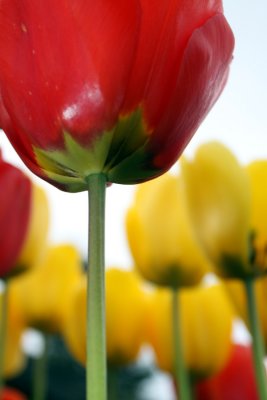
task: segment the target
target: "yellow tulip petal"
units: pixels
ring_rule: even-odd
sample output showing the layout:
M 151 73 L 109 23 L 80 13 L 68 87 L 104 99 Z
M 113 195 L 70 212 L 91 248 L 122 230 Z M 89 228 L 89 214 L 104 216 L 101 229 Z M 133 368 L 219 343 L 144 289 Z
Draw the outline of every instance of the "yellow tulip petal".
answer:
M 86 324 L 87 284 L 87 280 L 84 274 L 76 285 L 75 289 L 72 293 L 71 303 L 67 311 L 67 318 L 65 319 L 65 323 L 62 330 L 63 337 L 68 348 L 73 357 L 80 363 L 85 366 L 86 362 Z
M 106 271 L 106 323 L 107 345 L 107 355 L 109 363 L 120 365 L 124 365 L 134 361 L 144 340 L 145 334 L 144 330 L 145 322 L 147 299 L 146 293 L 142 289 L 140 280 L 136 273 L 132 271 L 124 271 L 113 268 Z M 84 365 L 86 361 L 86 279 L 84 278 L 74 294 L 72 304 L 69 310 L 68 319 L 63 334 L 67 345 L 70 351 L 77 360 Z
M 264 278 L 258 279 L 256 282 L 255 288 L 256 294 L 256 300 L 258 308 L 258 312 L 260 321 L 260 325 L 265 345 L 265 348 L 267 348 L 267 315 L 266 311 L 267 307 L 267 279 L 265 276 Z
M 157 284 L 172 286 L 177 286 L 192 285 L 200 281 L 203 275 L 211 268 L 205 256 L 202 249 L 196 239 L 194 231 L 190 223 L 182 185 L 180 179 L 169 174 L 165 175 L 153 181 L 140 185 L 137 190 L 135 200 L 133 205 L 128 212 L 126 222 L 129 244 L 138 270 L 145 278 Z
M 228 298 L 220 284 L 209 287 L 199 287 L 187 289 L 183 289 L 179 292 L 181 329 L 184 357 L 186 366 L 190 371 L 198 376 L 209 376 L 219 371 L 224 365 L 230 353 L 231 345 L 232 324 L 234 317 L 233 309 Z M 171 292 L 162 289 L 156 291 L 151 300 L 149 322 L 151 323 L 149 332 L 150 342 L 155 351 L 159 367 L 164 370 L 174 373 L 174 358 L 172 327 Z
M 145 292 L 142 288 L 140 279 L 134 271 L 125 271 L 113 268 L 106 271 L 106 321 L 107 343 L 107 353 L 109 362 L 115 364 L 123 365 L 135 361 L 141 346 L 144 341 L 144 330 L 143 330 L 145 318 L 146 298 Z
M 151 271 L 147 270 L 146 266 L 150 264 L 151 254 L 149 243 L 149 239 L 146 234 L 145 230 L 143 229 L 143 225 L 141 220 L 139 217 L 138 212 L 136 208 L 132 207 L 128 211 L 126 218 L 126 223 L 128 238 L 128 242 L 136 265 L 138 265 L 138 268 L 141 273 L 146 279 L 150 278 L 153 282 L 157 280 L 157 276 Z
M 247 168 L 248 176 L 249 176 L 250 186 L 252 197 L 251 222 L 251 231 L 253 235 L 253 241 L 252 243 L 255 257 L 252 261 L 259 270 L 262 271 L 266 270 L 267 266 L 267 161 L 263 160 L 252 162 Z
M 25 365 L 25 356 L 22 349 L 21 344 L 21 337 L 23 332 L 25 328 L 25 324 L 20 309 L 20 305 L 18 299 L 13 297 L 8 293 L 7 312 L 6 339 L 4 347 L 4 377 L 7 378 L 12 377 L 16 375 L 22 370 Z M 2 300 L 2 293 L 0 296 L 0 303 Z
M 209 255 L 216 265 L 220 267 L 219 272 L 222 276 L 228 277 L 243 277 L 248 271 L 248 244 L 249 224 L 250 202 L 250 191 L 248 178 L 245 171 L 238 163 L 236 159 L 230 151 L 220 143 L 212 142 L 201 146 L 195 154 L 195 158 L 191 161 L 184 159 L 181 161 L 182 173 L 191 216 L 198 236 L 206 249 Z
M 33 191 L 31 212 L 29 225 L 25 243 L 24 242 L 23 247 L 17 263 L 20 268 L 27 269 L 35 264 L 39 263 L 44 255 L 46 250 L 47 242 L 47 238 L 49 223 L 49 211 L 48 200 L 44 190 L 36 185 L 33 185 Z
M 27 273 L 18 277 L 12 281 L 10 290 L 15 291 L 20 300 L 21 307 L 28 324 L 45 331 L 60 331 L 67 314 L 72 291 L 75 285 L 79 280 L 82 273 L 82 267 L 80 258 L 76 249 L 70 245 L 60 245 L 49 248 L 41 264 Z

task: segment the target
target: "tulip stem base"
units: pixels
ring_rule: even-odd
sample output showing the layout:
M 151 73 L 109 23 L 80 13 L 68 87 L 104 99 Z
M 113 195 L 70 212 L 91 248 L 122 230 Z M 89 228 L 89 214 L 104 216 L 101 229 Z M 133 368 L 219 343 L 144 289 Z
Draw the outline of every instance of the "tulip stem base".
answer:
M 48 342 L 49 338 L 48 335 L 40 333 L 42 337 L 43 341 L 43 350 L 39 357 L 34 360 L 33 371 L 33 394 L 32 398 L 35 400 L 44 400 L 47 398 L 47 394 L 48 360 Z
M 261 333 L 259 320 L 255 296 L 255 290 L 254 285 L 255 283 L 253 278 L 249 278 L 245 281 L 245 285 L 248 311 L 250 330 L 252 337 L 253 342 L 252 343 L 254 364 L 255 368 L 257 385 L 259 394 L 259 400 L 267 400 L 267 381 L 264 363 L 264 348 L 263 339 Z
M 86 373 L 86 390 L 87 400 L 105 400 L 107 397 L 107 375 L 106 352 L 105 304 L 105 261 L 104 257 L 105 223 L 105 201 L 106 179 L 105 174 L 96 174 L 88 176 L 89 204 L 89 230 L 88 253 L 87 315 L 87 350 Z
M 5 345 L 6 341 L 7 329 L 7 315 L 8 309 L 7 311 L 8 303 L 8 283 L 6 282 L 1 282 L 2 284 L 1 302 L 0 317 L 0 397 L 2 391 L 4 387 L 4 372 L 5 354 L 5 350 L 6 346 Z
M 178 289 L 173 289 L 172 304 L 172 310 L 173 332 L 174 354 L 174 359 L 175 377 L 179 395 L 179 400 L 190 400 L 192 396 L 191 397 L 191 393 L 190 378 L 184 362 L 183 348 L 182 343 L 181 327 L 180 320 L 179 293 Z

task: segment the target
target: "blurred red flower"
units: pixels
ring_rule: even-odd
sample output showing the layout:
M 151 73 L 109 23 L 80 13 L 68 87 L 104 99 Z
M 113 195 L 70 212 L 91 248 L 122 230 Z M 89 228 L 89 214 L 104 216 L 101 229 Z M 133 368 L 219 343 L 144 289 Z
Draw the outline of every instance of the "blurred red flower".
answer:
M 4 388 L 1 394 L 1 400 L 27 400 L 27 399 L 24 394 L 14 389 L 10 388 Z
M 0 153 L 0 278 L 5 277 L 15 266 L 26 236 L 30 218 L 30 213 L 32 197 L 32 185 L 30 180 L 22 171 L 3 160 Z
M 252 352 L 251 347 L 239 345 L 234 345 L 229 361 L 223 370 L 218 374 L 212 378 L 200 382 L 196 387 L 196 400 L 259 400 L 253 366 Z

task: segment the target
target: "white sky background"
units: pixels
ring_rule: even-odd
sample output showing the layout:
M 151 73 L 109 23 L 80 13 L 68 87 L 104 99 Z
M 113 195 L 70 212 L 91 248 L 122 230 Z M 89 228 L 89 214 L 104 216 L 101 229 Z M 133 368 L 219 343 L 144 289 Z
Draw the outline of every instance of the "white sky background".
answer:
M 242 162 L 246 163 L 256 158 L 267 158 L 267 0 L 224 0 L 225 14 L 234 32 L 236 40 L 235 56 L 232 64 L 230 77 L 225 91 L 192 140 L 185 153 L 191 155 L 198 145 L 209 140 L 219 140 L 226 144 L 239 158 Z M 37 178 L 33 179 L 45 188 L 49 197 L 51 209 L 50 240 L 52 244 L 67 242 L 75 244 L 86 258 L 87 251 L 87 193 L 71 194 L 62 192 Z M 114 185 L 107 190 L 106 224 L 106 266 L 130 267 L 132 262 L 125 235 L 124 224 L 125 213 L 133 197 L 134 187 L 129 186 Z M 5 159 L 27 170 L 9 144 L 5 136 L 0 134 L 0 143 Z

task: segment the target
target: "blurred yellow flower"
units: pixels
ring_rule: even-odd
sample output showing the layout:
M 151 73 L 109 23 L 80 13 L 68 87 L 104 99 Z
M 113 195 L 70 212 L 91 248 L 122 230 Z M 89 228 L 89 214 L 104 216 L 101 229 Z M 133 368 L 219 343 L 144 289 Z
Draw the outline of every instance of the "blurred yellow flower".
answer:
M 32 203 L 30 219 L 27 235 L 17 262 L 16 274 L 20 269 L 22 270 L 31 268 L 34 265 L 40 263 L 45 253 L 47 246 L 47 242 L 49 222 L 49 209 L 48 200 L 46 194 L 44 190 L 38 186 L 34 184 L 33 189 Z
M 71 294 L 80 278 L 82 273 L 82 263 L 79 255 L 76 249 L 70 245 L 58 245 L 50 248 L 47 252 L 40 265 L 27 273 L 13 279 L 10 285 L 10 296 L 15 296 L 18 300 L 26 322 L 30 326 L 45 331 L 59 332 L 65 324 L 65 320 L 70 304 L 72 298 Z
M 263 272 L 267 270 L 267 161 L 263 160 L 258 160 L 248 165 L 247 170 L 249 178 L 252 203 L 250 217 L 251 243 L 251 262 L 256 271 Z
M 142 285 L 141 278 L 133 271 L 125 271 L 117 269 L 111 269 L 106 272 L 107 287 L 106 292 L 106 308 L 107 352 L 109 362 L 120 365 L 132 362 L 136 359 L 141 346 L 144 342 L 144 327 L 147 303 L 147 296 Z
M 80 279 L 76 284 L 72 293 L 71 304 L 67 311 L 65 323 L 63 327 L 61 332 L 68 348 L 73 357 L 82 364 L 85 365 L 86 361 L 86 320 L 87 298 L 87 279 L 86 275 L 82 275 Z
M 144 342 L 144 330 L 147 302 L 147 295 L 142 287 L 142 283 L 137 274 L 133 271 L 126 271 L 114 268 L 106 270 L 106 322 L 107 344 L 107 355 L 109 363 L 116 365 L 122 365 L 135 361 L 141 346 Z M 86 283 L 85 276 L 77 287 L 76 292 L 73 298 L 73 304 L 69 314 L 69 320 L 63 333 L 67 344 L 71 352 L 77 360 L 84 364 L 86 359 Z
M 192 288 L 181 289 L 179 293 L 181 329 L 185 366 L 193 374 L 198 377 L 210 376 L 220 370 L 224 365 L 230 353 L 231 346 L 232 324 L 234 317 L 234 311 L 221 283 L 209 287 L 203 286 L 199 286 Z M 158 366 L 162 369 L 169 372 L 174 373 L 174 354 L 172 320 L 172 295 L 171 291 L 164 289 L 158 289 L 151 295 L 149 313 L 147 318 L 148 334 L 148 340 L 154 349 Z
M 238 162 L 232 153 L 222 144 L 215 142 L 211 142 L 199 147 L 192 162 L 184 158 L 181 160 L 182 176 L 191 217 L 199 239 L 204 246 L 217 269 L 220 276 L 227 277 L 243 278 L 253 273 L 249 261 L 249 245 L 250 223 L 251 199 L 250 182 L 245 169 Z
M 199 282 L 203 276 L 210 268 L 209 262 L 205 256 L 203 250 L 198 242 L 192 226 L 189 217 L 182 184 L 181 179 L 166 173 L 165 175 L 153 181 L 140 185 L 137 190 L 134 203 L 128 212 L 126 222 L 129 243 L 135 262 L 136 267 L 144 278 L 156 284 L 164 285 L 175 287 L 193 285 Z
M 21 340 L 22 334 L 25 328 L 24 322 L 18 302 L 16 298 L 10 298 L 9 293 L 8 294 L 7 307 L 6 314 L 7 312 L 6 329 L 5 335 L 4 354 L 4 358 L 3 373 L 5 378 L 13 377 L 20 372 L 23 368 L 25 364 L 25 356 L 22 349 L 21 344 Z M 3 300 L 3 294 L 1 291 L 0 298 L 0 309 L 2 309 L 1 304 Z M 3 323 L 2 319 L 2 315 L 0 315 L 0 324 Z

